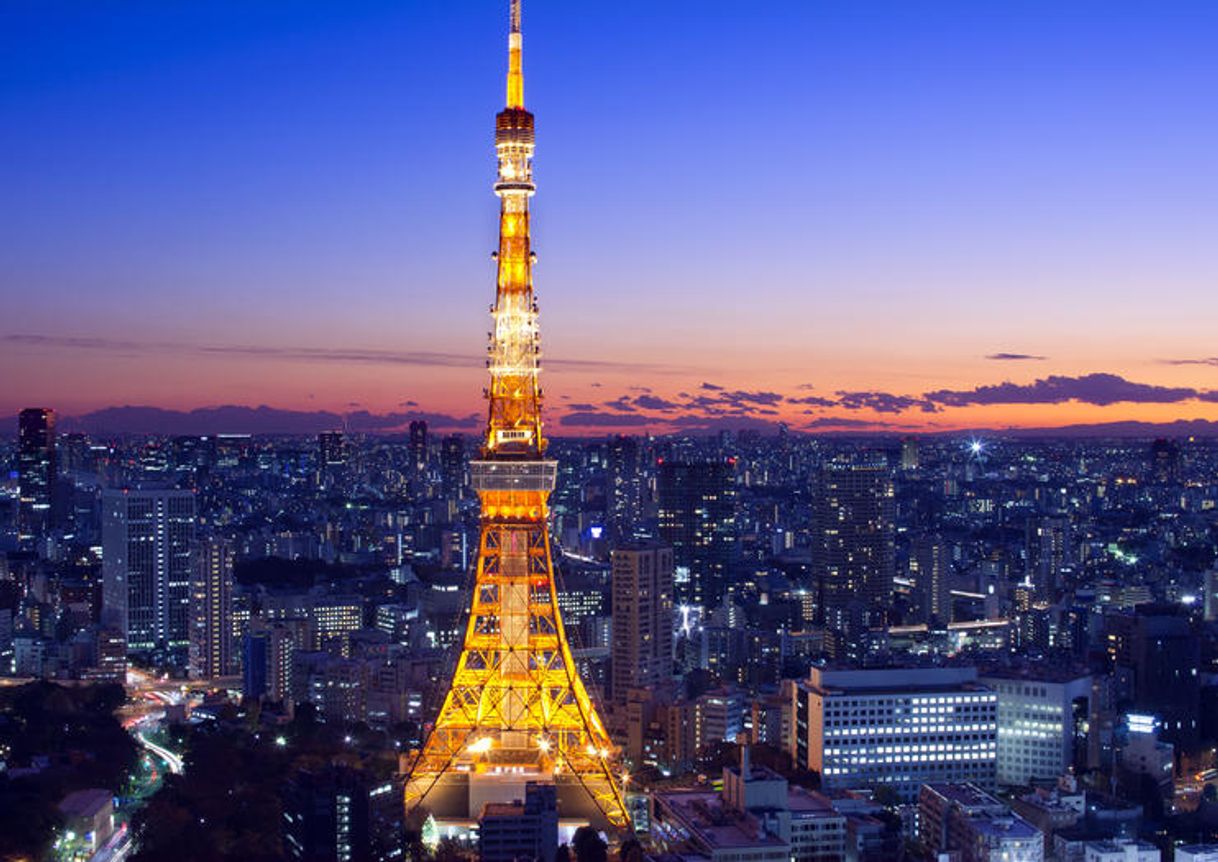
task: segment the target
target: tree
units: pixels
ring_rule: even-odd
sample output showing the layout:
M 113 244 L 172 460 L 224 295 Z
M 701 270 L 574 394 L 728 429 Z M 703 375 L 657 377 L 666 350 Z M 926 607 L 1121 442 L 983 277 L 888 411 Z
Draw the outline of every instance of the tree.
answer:
M 876 789 L 873 795 L 873 801 L 887 809 L 895 808 L 900 802 L 899 796 L 896 790 L 889 785 L 881 784 Z
M 644 862 L 644 855 L 643 848 L 639 840 L 635 837 L 631 836 L 622 842 L 618 855 L 619 862 Z
M 573 836 L 572 843 L 577 862 L 608 862 L 607 845 L 598 832 L 590 825 L 585 825 L 578 828 Z

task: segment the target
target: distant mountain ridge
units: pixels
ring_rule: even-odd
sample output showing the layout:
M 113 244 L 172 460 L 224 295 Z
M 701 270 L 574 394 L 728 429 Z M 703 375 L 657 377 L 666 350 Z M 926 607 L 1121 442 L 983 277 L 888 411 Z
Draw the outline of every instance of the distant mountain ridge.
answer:
M 260 406 L 225 405 L 181 411 L 149 406 L 113 406 L 60 421 L 62 431 L 85 431 L 96 434 L 208 435 L 228 433 L 259 434 L 313 434 L 332 429 L 363 433 L 386 433 L 405 430 L 411 421 L 424 420 L 435 429 L 472 430 L 481 427 L 485 417 L 477 412 L 462 417 L 414 410 L 376 414 L 363 410 L 342 414 L 332 411 L 302 411 Z M 1200 418 L 1163 423 L 1128 421 L 1033 428 L 1002 428 L 920 432 L 928 436 L 980 433 L 1021 438 L 1069 437 L 1073 438 L 1218 437 L 1218 423 Z M 859 420 L 846 419 L 840 428 L 827 421 L 811 433 L 827 435 L 888 436 L 916 433 L 907 429 L 859 427 Z M 606 429 L 565 426 L 570 436 L 603 436 Z M 698 433 L 730 426 L 731 419 L 721 418 L 706 429 L 686 426 L 685 433 Z M 752 417 L 739 423 L 740 427 L 758 428 L 766 422 Z M 664 422 L 662 418 L 639 419 L 653 427 Z M 769 424 L 775 432 L 779 423 Z
M 355 432 L 389 432 L 403 429 L 412 421 L 421 419 L 438 428 L 475 428 L 482 421 L 478 414 L 460 417 L 418 411 L 375 414 L 362 410 L 341 414 L 331 411 L 295 411 L 261 405 L 257 407 L 226 405 L 181 411 L 148 406 L 128 406 L 111 407 L 74 417 L 67 417 L 60 422 L 63 429 L 116 434 L 190 435 L 231 433 L 240 434 L 310 434 L 343 429 Z

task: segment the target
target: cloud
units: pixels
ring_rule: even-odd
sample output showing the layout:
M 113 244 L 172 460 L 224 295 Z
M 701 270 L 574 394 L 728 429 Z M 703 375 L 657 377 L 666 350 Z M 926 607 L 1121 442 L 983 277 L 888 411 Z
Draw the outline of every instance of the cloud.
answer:
M 342 348 L 295 346 L 212 344 L 126 340 L 100 337 L 62 336 L 21 333 L 0 334 L 0 342 L 30 348 L 46 348 L 104 353 L 125 357 L 156 355 L 181 355 L 208 358 L 236 357 L 255 360 L 478 368 L 485 367 L 485 356 L 427 351 L 400 351 L 369 348 Z M 679 368 L 657 364 L 594 360 L 546 358 L 546 367 L 574 370 L 598 370 L 613 369 L 643 371 L 654 373 L 679 373 Z
M 901 413 L 915 407 L 926 413 L 937 412 L 939 408 L 926 398 L 873 391 L 837 391 L 838 406 L 851 410 L 869 409 L 882 413 Z
M 633 413 L 637 412 L 637 408 L 632 404 L 628 396 L 623 395 L 611 401 L 604 402 L 604 406 L 614 410 Z
M 1022 353 L 1001 352 L 985 355 L 986 360 L 1007 361 L 1042 361 L 1047 359 L 1047 356 Z
M 1118 375 L 1106 373 L 1096 373 L 1077 377 L 1054 375 L 1037 380 L 1030 384 L 1003 383 L 976 387 L 970 390 L 942 390 L 926 393 L 925 398 L 934 403 L 952 407 L 1011 404 L 1052 404 L 1074 401 L 1101 406 L 1125 402 L 1132 403 L 1176 403 L 1201 397 L 1202 393 L 1190 387 L 1171 387 L 1133 382 Z
M 648 410 L 655 410 L 666 412 L 674 410 L 680 406 L 676 403 L 668 400 L 661 397 L 648 394 L 640 395 L 633 399 L 633 404 L 638 407 Z
M 576 426 L 591 427 L 635 427 L 648 424 L 651 420 L 636 413 L 607 413 L 596 411 L 581 411 L 566 414 L 559 418 L 558 425 L 566 427 Z
M 781 404 L 784 399 L 783 394 L 768 391 L 728 390 L 713 384 L 703 383 L 700 388 L 708 394 L 692 396 L 682 393 L 687 399 L 683 406 L 688 408 L 717 411 L 729 410 L 734 411 L 745 411 L 757 406 L 772 407 Z
M 1218 366 L 1218 357 L 1205 357 L 1201 358 L 1170 359 L 1160 360 L 1161 363 L 1169 365 L 1180 366 L 1195 365 Z
M 799 397 L 789 397 L 786 399 L 787 403 L 827 407 L 835 406 L 839 403 L 835 399 L 816 396 L 801 396 Z

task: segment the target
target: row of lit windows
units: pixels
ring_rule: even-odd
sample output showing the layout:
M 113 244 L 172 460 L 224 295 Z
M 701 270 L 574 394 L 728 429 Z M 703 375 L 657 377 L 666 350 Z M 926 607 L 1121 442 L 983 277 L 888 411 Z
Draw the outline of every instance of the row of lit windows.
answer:
M 869 738 L 887 735 L 911 735 L 925 736 L 931 734 L 941 734 L 955 736 L 963 733 L 997 731 L 997 723 L 977 723 L 966 725 L 961 724 L 911 725 L 888 727 L 876 727 L 872 725 L 865 725 L 861 727 L 827 727 L 824 735 L 828 738 L 854 736 L 863 736 Z

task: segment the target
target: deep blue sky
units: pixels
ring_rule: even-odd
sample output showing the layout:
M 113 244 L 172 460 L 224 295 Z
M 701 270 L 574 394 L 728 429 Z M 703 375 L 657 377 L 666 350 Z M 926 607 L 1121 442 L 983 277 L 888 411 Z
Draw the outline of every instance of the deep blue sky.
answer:
M 641 374 L 670 394 L 708 379 L 739 387 L 920 391 L 1041 375 L 1110 372 L 1161 384 L 1218 385 L 1210 367 L 1164 365 L 1163 359 L 1211 356 L 1218 284 L 1218 2 L 1153 2 L 700 2 L 671 0 L 594 3 L 525 0 L 526 103 L 538 116 L 536 239 L 545 342 L 552 358 L 605 363 L 552 371 L 551 392 L 586 402 L 596 381 L 616 395 Z M 26 372 L 1 401 L 53 400 L 70 411 L 114 403 L 206 404 L 224 402 L 391 408 L 409 397 L 451 412 L 477 403 L 479 369 L 217 355 L 203 362 L 165 345 L 313 347 L 478 354 L 482 347 L 495 225 L 491 131 L 501 100 L 507 0 L 360 2 L 33 2 L 0 5 L 0 333 L 102 339 L 57 353 L 26 340 L 0 342 L 0 363 Z M 996 367 L 982 357 L 1003 349 L 1050 357 L 1035 368 Z

